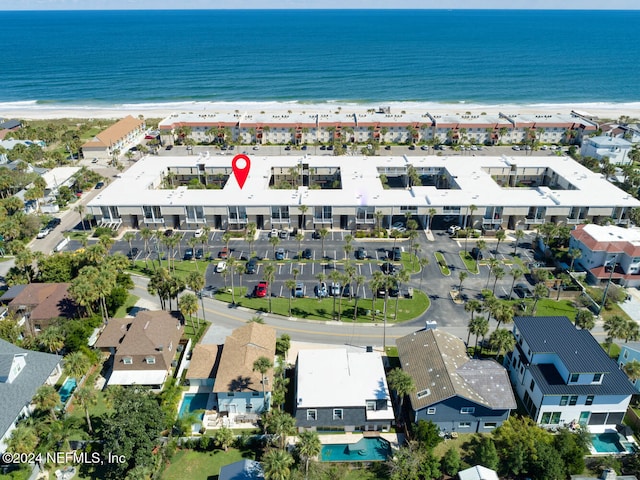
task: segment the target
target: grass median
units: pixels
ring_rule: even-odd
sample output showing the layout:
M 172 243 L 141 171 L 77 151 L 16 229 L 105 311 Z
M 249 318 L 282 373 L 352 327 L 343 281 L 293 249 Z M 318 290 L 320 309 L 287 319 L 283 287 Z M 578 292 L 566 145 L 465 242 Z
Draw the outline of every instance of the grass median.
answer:
M 439 252 L 435 252 L 434 255 L 438 264 L 439 267 L 442 274 L 446 276 L 450 276 L 451 273 L 446 261 L 443 253 Z
M 295 317 L 314 320 L 327 320 L 337 319 L 337 312 L 341 307 L 341 320 L 347 322 L 353 321 L 355 305 L 355 299 L 342 298 L 336 299 L 334 316 L 334 301 L 333 297 L 319 298 L 295 298 L 291 300 L 291 314 Z M 430 304 L 428 296 L 423 292 L 416 289 L 412 298 L 398 298 L 398 319 L 394 318 L 396 302 L 396 297 L 389 297 L 387 304 L 387 320 L 391 322 L 400 322 L 410 320 L 419 316 L 429 308 Z M 372 298 L 359 298 L 357 323 L 377 322 L 383 320 L 384 304 L 384 299 L 375 299 L 372 311 Z M 261 312 L 269 312 L 269 298 L 261 298 L 247 297 L 245 287 L 235 289 L 236 306 L 246 307 Z M 272 313 L 289 317 L 289 297 L 271 297 Z M 217 300 L 232 303 L 231 293 L 223 291 L 215 294 Z
M 477 262 L 473 258 L 469 252 L 461 251 L 460 250 L 459 255 L 466 267 L 469 272 L 473 274 L 478 274 L 479 270 Z

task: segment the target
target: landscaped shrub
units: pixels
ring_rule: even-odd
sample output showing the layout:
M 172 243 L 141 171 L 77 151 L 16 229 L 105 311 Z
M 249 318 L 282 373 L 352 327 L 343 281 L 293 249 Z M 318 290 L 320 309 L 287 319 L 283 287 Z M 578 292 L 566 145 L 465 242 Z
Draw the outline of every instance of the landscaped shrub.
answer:
M 111 229 L 106 227 L 97 227 L 94 232 L 93 236 L 97 238 L 101 237 L 102 235 L 106 235 L 112 238 L 113 237 L 115 236 L 115 232 Z

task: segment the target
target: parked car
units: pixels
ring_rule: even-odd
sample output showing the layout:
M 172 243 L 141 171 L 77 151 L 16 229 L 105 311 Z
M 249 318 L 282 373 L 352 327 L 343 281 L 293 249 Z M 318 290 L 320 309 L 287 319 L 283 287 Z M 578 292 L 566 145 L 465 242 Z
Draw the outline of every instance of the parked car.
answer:
M 381 267 L 382 272 L 388 275 L 395 273 L 395 267 L 392 263 L 388 262 L 386 262 L 382 264 Z
M 139 252 L 139 250 L 137 247 L 133 247 L 127 254 L 128 258 L 131 259 L 135 259 Z
M 318 298 L 322 298 L 327 297 L 328 293 L 327 288 L 327 286 L 325 282 L 321 282 L 317 287 L 316 285 L 316 295 Z
M 164 231 L 164 236 L 168 237 L 173 236 L 174 232 L 172 229 L 168 229 Z
M 169 151 L 173 149 L 173 145 L 167 145 L 165 148 L 165 150 Z
M 204 234 L 204 229 L 202 228 L 198 228 L 200 229 L 195 230 L 194 235 L 194 237 L 199 238 Z
M 289 236 L 289 232 L 286 230 L 280 230 L 278 234 L 279 238 L 283 239 L 287 239 Z
M 258 261 L 256 257 L 253 257 L 247 262 L 245 270 L 247 274 L 255 274 L 257 270 L 257 263 Z
M 38 239 L 42 239 L 46 237 L 50 232 L 50 230 L 48 227 L 44 227 L 38 232 L 37 237 Z
M 218 253 L 218 258 L 223 259 L 227 259 L 229 254 L 228 248 L 226 247 L 222 247 L 222 248 Z
M 384 298 L 386 295 L 386 288 L 384 287 L 379 287 L 376 291 L 376 296 L 379 298 Z
M 198 294 L 199 297 L 206 297 L 213 298 L 215 294 L 217 288 L 211 285 L 210 285 L 205 288 L 199 291 Z
M 531 291 L 527 285 L 523 283 L 519 283 L 514 286 L 513 292 L 519 297 L 522 298 L 532 298 L 533 296 L 532 292 Z
M 477 247 L 473 247 L 470 253 L 473 259 L 477 260 L 481 260 L 483 259 L 483 255 L 481 250 Z
M 202 259 L 204 255 L 204 252 L 202 248 L 199 248 L 195 250 L 195 259 Z
M 104 187 L 104 182 L 100 181 L 96 183 L 95 188 L 96 189 L 100 189 Z
M 447 233 L 450 235 L 454 235 L 459 231 L 461 230 L 461 227 L 457 225 L 452 225 L 447 229 Z
M 276 229 L 271 229 L 270 234 L 269 232 L 269 237 L 277 237 L 278 235 L 278 230 Z
M 265 297 L 267 295 L 268 287 L 268 282 L 264 281 L 260 282 L 259 282 L 255 288 L 255 289 L 254 293 L 256 297 L 261 298 Z
M 302 258 L 305 259 L 312 259 L 312 253 L 311 249 L 307 248 L 303 250 L 302 254 Z
M 321 237 L 320 233 L 317 230 L 312 233 L 312 239 L 320 239 Z
M 330 295 L 338 297 L 341 293 L 341 284 L 338 282 L 332 282 L 330 288 Z
M 389 258 L 393 261 L 401 261 L 401 248 L 399 247 L 393 247 L 391 251 L 389 253 Z
M 367 258 L 367 253 L 364 247 L 358 247 L 355 252 L 355 258 L 359 260 L 363 260 Z
M 56 217 L 55 217 L 48 222 L 47 226 L 52 229 L 61 224 L 61 219 Z
M 343 288 L 342 292 L 342 296 L 345 297 L 350 297 L 351 295 L 351 285 L 350 283 L 346 283 Z
M 303 283 L 301 282 L 297 282 L 295 287 L 294 294 L 296 298 L 301 298 L 305 296 L 305 287 Z
M 392 224 L 391 229 L 392 230 L 393 230 L 401 232 L 405 232 L 406 230 L 406 228 L 403 222 L 396 222 Z
M 193 248 L 187 248 L 184 253 L 183 260 L 188 261 L 188 260 L 192 260 L 194 255 L 194 251 Z
M 282 248 L 278 248 L 275 253 L 275 259 L 278 260 L 284 260 L 285 256 L 285 250 Z
M 215 269 L 216 273 L 221 273 L 225 271 L 227 267 L 227 265 L 226 261 L 219 261 Z

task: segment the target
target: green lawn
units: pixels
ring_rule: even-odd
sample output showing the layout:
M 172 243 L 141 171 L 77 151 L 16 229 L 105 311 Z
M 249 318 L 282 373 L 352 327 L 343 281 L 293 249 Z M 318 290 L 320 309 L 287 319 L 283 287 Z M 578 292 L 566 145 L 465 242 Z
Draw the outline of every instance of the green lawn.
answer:
M 242 459 L 242 454 L 239 450 L 231 448 L 226 452 L 222 451 L 206 452 L 198 452 L 191 450 L 178 450 L 171 460 L 168 466 L 164 467 L 164 472 L 160 478 L 163 480 L 181 480 L 185 479 L 196 480 L 209 480 L 217 477 L 222 466 L 233 463 Z
M 204 274 L 207 266 L 207 261 L 187 261 L 175 260 L 175 273 L 177 277 L 184 279 L 191 272 L 198 271 Z M 136 260 L 133 265 L 129 267 L 129 271 L 146 276 L 151 276 L 154 272 L 154 265 L 157 269 L 158 263 L 156 259 L 152 262 L 149 258 L 148 265 L 148 269 L 144 260 Z M 168 269 L 168 263 L 165 259 L 161 261 L 161 266 Z
M 511 256 L 510 259 L 511 262 L 518 265 L 521 271 L 522 270 L 525 274 L 529 273 L 529 270 L 525 265 L 521 258 L 516 256 Z
M 459 251 L 459 255 L 466 267 L 469 272 L 473 274 L 479 274 L 479 269 L 477 263 L 473 258 L 469 252 Z
M 410 274 L 414 274 L 420 272 L 420 265 L 418 260 L 413 254 L 413 252 L 401 252 L 401 260 L 402 268 Z
M 132 294 L 129 294 L 125 302 L 122 306 L 118 308 L 114 315 L 114 318 L 125 318 L 128 313 L 130 308 L 132 308 L 139 299 L 140 297 L 136 296 Z
M 316 320 L 332 320 L 333 308 L 333 296 L 322 299 L 312 298 L 296 298 L 291 301 L 292 315 L 301 318 Z M 423 292 L 414 289 L 413 299 L 400 298 L 398 302 L 398 321 L 406 321 L 417 317 L 427 310 L 430 304 L 428 296 Z M 259 311 L 267 312 L 269 307 L 268 298 L 246 298 L 246 287 L 235 287 L 236 294 L 235 299 L 237 305 Z M 336 313 L 340 302 L 342 305 L 341 321 L 353 321 L 355 299 L 341 298 L 336 303 Z M 358 322 L 372 322 L 372 315 L 366 313 L 371 311 L 372 299 L 358 299 Z M 284 316 L 289 316 L 289 297 L 272 297 L 272 312 Z M 394 322 L 396 298 L 389 298 L 387 305 L 387 320 Z M 384 299 L 375 299 L 375 308 L 378 312 L 376 316 L 376 321 L 382 320 L 384 304 Z M 216 294 L 216 299 L 231 303 L 231 293 L 221 292 Z
M 451 273 L 444 256 L 441 252 L 435 252 L 434 255 L 438 264 L 439 267 L 442 274 L 448 277 Z
M 185 338 L 191 338 L 194 344 L 198 342 L 201 336 L 203 335 L 210 323 L 204 321 L 200 318 L 200 326 L 198 329 L 198 319 L 195 317 L 193 317 L 193 322 L 196 326 L 195 331 L 192 325 L 192 319 L 188 318 L 185 319 L 184 334 Z

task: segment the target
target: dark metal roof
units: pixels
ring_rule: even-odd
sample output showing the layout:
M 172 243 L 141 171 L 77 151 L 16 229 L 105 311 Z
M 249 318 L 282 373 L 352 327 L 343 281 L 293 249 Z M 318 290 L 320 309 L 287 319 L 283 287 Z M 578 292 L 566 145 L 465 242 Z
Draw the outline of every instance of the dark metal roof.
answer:
M 10 119 L 0 123 L 0 129 L 12 129 L 18 127 L 22 125 L 21 121 L 16 119 Z
M 553 364 L 546 364 L 530 365 L 529 370 L 537 385 L 544 395 L 632 395 L 638 393 L 635 389 L 624 372 L 618 369 L 614 361 L 610 360 L 613 364 L 613 369 L 609 372 L 603 375 L 601 384 L 567 384 L 563 378 L 562 378 Z
M 577 329 L 568 318 L 563 316 L 543 317 L 532 317 L 515 317 L 514 323 L 517 330 L 527 343 L 532 353 L 549 353 L 556 354 L 570 373 L 606 373 L 618 369 L 616 363 L 611 360 L 588 330 Z

